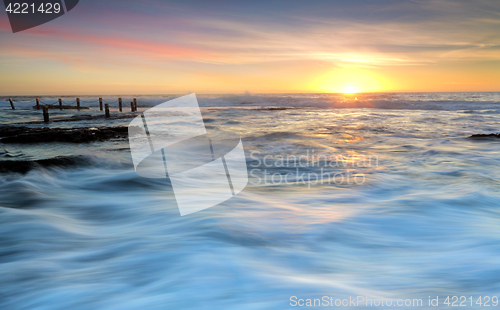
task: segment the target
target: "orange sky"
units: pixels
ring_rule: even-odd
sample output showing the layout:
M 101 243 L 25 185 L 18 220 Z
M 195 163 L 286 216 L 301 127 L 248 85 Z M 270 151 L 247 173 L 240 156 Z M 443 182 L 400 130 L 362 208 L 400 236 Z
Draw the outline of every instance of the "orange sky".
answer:
M 89 0 L 82 2 L 65 16 L 33 29 L 13 34 L 10 30 L 6 14 L 0 14 L 0 82 L 0 95 L 63 95 L 160 94 L 194 92 L 199 93 L 267 93 L 342 92 L 348 89 L 371 92 L 386 91 L 500 91 L 500 1 L 377 1 L 359 1 L 354 5 L 348 1 L 338 1 L 334 5 L 326 1 L 304 2 L 290 1 L 286 8 L 275 2 L 250 6 L 246 3 L 220 6 L 195 1 L 182 4 L 158 1 L 143 2 L 127 1 L 106 3 Z

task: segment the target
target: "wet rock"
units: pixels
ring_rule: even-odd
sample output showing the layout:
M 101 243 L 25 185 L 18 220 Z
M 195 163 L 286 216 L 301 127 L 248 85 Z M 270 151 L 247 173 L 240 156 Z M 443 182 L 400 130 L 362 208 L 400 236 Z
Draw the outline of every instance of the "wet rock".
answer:
M 500 133 L 493 133 L 491 134 L 478 134 L 472 135 L 468 138 L 473 139 L 500 139 Z
M 0 143 L 10 144 L 11 143 L 41 143 L 56 142 L 77 143 L 81 143 L 97 141 L 103 141 L 115 138 L 127 138 L 128 134 L 128 127 L 123 126 L 121 127 L 77 128 L 31 128 L 23 126 L 15 127 L 9 126 L 0 127 Z
M 77 156 L 60 156 L 52 158 L 32 161 L 24 160 L 12 160 L 0 161 L 0 173 L 14 172 L 17 173 L 26 173 L 29 171 L 38 167 L 66 167 L 86 165 L 91 163 L 91 159 L 88 157 L 79 155 Z
M 254 109 L 252 110 L 261 111 L 273 111 L 282 110 L 286 110 L 289 108 L 281 107 L 272 107 L 268 108 L 264 108 Z

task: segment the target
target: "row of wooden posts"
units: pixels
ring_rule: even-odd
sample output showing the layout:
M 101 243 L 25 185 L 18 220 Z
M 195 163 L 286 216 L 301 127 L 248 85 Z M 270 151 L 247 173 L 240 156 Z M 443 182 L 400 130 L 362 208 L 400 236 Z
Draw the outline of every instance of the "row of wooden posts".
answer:
M 43 108 L 43 114 L 44 122 L 49 122 L 49 118 L 48 105 L 44 105 Z M 136 98 L 133 98 L 133 101 L 130 103 L 131 107 L 131 112 L 137 112 L 137 102 Z M 110 117 L 109 104 L 104 104 L 105 117 L 108 118 Z M 41 107 L 39 98 L 36 98 L 36 109 L 40 111 L 40 106 Z M 100 111 L 103 111 L 103 102 L 102 98 L 99 98 L 99 105 Z M 118 98 L 119 107 L 119 111 L 122 112 L 122 98 Z M 63 109 L 62 100 L 60 97 L 58 101 L 60 110 L 62 110 Z M 9 101 L 12 109 L 15 110 L 15 107 L 12 99 L 10 97 Z M 77 109 L 80 110 L 80 99 L 76 97 Z

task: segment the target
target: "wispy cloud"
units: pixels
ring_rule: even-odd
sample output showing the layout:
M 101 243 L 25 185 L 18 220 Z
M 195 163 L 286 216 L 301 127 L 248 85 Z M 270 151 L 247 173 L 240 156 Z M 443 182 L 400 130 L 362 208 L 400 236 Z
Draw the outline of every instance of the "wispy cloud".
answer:
M 176 2 L 154 0 L 109 2 L 87 0 L 66 16 L 48 24 L 17 34 L 11 34 L 6 19 L 0 19 L 0 33 L 3 43 L 0 47 L 0 56 L 12 58 L 29 58 L 30 62 L 54 61 L 74 70 L 89 73 L 101 73 L 106 70 L 128 70 L 150 74 L 156 68 L 170 68 L 172 74 L 195 72 L 214 77 L 223 72 L 239 76 L 267 67 L 279 74 L 288 70 L 286 66 L 301 66 L 305 63 L 327 63 L 332 68 L 345 68 L 349 67 L 372 68 L 431 66 L 456 63 L 500 61 L 500 3 L 495 0 L 480 0 L 472 2 L 463 0 L 363 1 L 311 1 L 306 5 L 298 1 L 271 1 L 263 3 L 237 2 L 233 3 L 196 1 Z M 311 67 L 310 71 L 321 69 Z

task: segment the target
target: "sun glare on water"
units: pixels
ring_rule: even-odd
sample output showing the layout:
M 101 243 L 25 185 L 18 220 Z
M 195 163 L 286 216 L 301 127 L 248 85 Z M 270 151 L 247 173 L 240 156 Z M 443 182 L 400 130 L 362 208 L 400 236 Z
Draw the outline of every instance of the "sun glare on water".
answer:
M 352 85 L 347 85 L 344 90 L 344 93 L 346 93 L 350 94 L 355 93 L 357 92 L 356 88 Z

